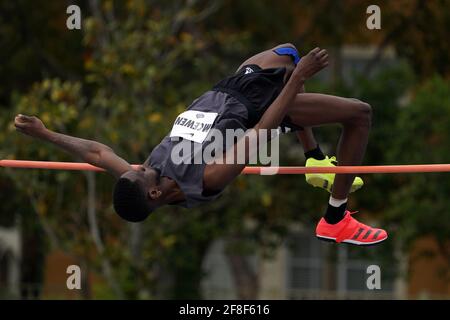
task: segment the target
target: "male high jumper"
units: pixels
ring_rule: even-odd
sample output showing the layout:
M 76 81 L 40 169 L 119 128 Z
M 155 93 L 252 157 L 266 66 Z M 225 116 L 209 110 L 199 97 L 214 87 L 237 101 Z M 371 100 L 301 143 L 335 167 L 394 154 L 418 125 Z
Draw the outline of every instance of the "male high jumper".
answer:
M 136 171 L 128 162 L 116 155 L 111 148 L 101 143 L 65 135 L 48 130 L 37 117 L 20 115 L 15 118 L 15 125 L 18 131 L 51 143 L 95 166 L 104 168 L 118 179 L 114 188 L 113 203 L 115 210 L 123 219 L 133 222 L 143 221 L 152 211 L 164 205 L 178 205 L 188 208 L 217 199 L 222 192 L 242 171 L 250 159 L 250 140 L 264 131 L 278 128 L 282 131 L 295 131 L 305 150 L 306 166 L 360 165 L 365 152 L 371 123 L 371 108 L 369 104 L 353 99 L 314 93 L 305 93 L 304 88 L 305 81 L 328 65 L 328 53 L 317 47 L 301 58 L 295 46 L 289 43 L 280 45 L 255 55 L 244 61 L 234 74 L 220 81 L 211 89 L 195 100 L 174 122 L 171 132 L 155 147 L 146 161 Z M 322 240 L 360 245 L 372 245 L 388 239 L 386 231 L 368 226 L 357 221 L 347 209 L 347 200 L 349 193 L 362 187 L 363 180 L 350 174 L 307 174 L 306 179 L 309 184 L 328 190 L 331 194 L 325 214 L 316 227 L 316 236 Z M 324 156 L 313 135 L 311 127 L 337 123 L 343 126 L 337 153 L 337 160 Z M 242 129 L 246 134 L 231 144 L 224 144 L 223 152 L 215 156 L 222 161 L 191 161 L 213 142 L 209 137 L 210 132 L 221 132 Z M 225 161 L 227 150 L 236 153 L 242 147 L 245 151 L 245 161 L 241 163 Z M 181 163 L 173 159 L 174 150 L 181 147 L 192 147 Z

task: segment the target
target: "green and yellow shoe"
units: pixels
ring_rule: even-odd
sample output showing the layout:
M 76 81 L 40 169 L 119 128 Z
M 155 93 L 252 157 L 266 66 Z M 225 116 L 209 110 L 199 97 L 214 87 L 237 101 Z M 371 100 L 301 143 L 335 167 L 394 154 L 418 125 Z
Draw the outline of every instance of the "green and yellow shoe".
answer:
M 331 193 L 335 177 L 335 174 L 329 174 L 319 173 L 317 174 L 305 174 L 306 182 L 311 185 L 315 187 L 319 187 L 324 189 Z M 336 157 L 330 157 L 326 156 L 326 158 L 322 160 L 318 160 L 311 158 L 307 159 L 306 163 L 306 167 L 328 167 L 337 165 Z M 350 192 L 354 192 L 362 187 L 364 184 L 363 180 L 359 177 L 355 177 Z

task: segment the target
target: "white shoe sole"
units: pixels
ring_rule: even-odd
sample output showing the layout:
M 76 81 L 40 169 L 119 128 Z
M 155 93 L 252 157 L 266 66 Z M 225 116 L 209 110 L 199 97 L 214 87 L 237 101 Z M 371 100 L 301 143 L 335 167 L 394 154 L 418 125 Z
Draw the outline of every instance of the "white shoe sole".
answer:
M 354 245 L 363 246 L 368 246 L 377 244 L 382 242 L 386 240 L 388 238 L 386 235 L 386 238 L 370 242 L 364 242 L 348 239 L 350 240 L 344 240 L 340 243 L 345 243 Z M 335 238 L 330 237 L 322 236 L 316 234 L 316 237 L 320 240 L 324 241 L 333 242 L 337 243 Z

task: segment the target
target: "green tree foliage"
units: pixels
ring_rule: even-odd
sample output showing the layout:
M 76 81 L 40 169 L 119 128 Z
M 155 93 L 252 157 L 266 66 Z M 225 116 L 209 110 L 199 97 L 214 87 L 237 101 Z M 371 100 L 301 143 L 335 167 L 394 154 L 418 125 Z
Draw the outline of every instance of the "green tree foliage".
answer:
M 276 7 L 269 1 L 81 1 L 84 19 L 82 31 L 63 31 L 65 11 L 61 2 L 48 2 L 37 12 L 32 1 L 5 2 L 0 5 L 8 12 L 31 12 L 24 24 L 28 31 L 15 34 L 22 26 L 14 15 L 2 16 L 0 27 L 1 38 L 15 54 L 5 65 L 0 66 L 1 77 L 0 158 L 69 161 L 70 157 L 55 148 L 17 134 L 12 125 L 13 116 L 19 112 L 39 115 L 49 128 L 64 133 L 100 141 L 113 147 L 117 153 L 133 163 L 142 163 L 168 130 L 174 117 L 217 80 L 234 70 L 246 56 L 281 42 L 297 42 L 302 53 L 316 45 L 338 47 L 346 43 L 378 43 L 387 34 L 389 44 L 396 43 L 397 37 L 395 21 L 400 9 L 383 1 L 388 19 L 379 35 L 367 34 L 365 27 L 365 2 L 356 1 L 278 2 Z M 2 170 L 0 183 L 2 206 L 0 223 L 10 225 L 19 217 L 30 242 L 41 246 L 41 253 L 25 261 L 39 261 L 48 248 L 60 248 L 106 279 L 90 291 L 95 298 L 201 298 L 200 281 L 204 275 L 202 265 L 206 251 L 214 239 L 227 239 L 227 255 L 234 261 L 251 253 L 267 256 L 283 241 L 291 228 L 300 222 L 311 228 L 323 212 L 328 194 L 305 185 L 304 176 L 241 176 L 216 202 L 198 209 L 164 208 L 149 217 L 145 223 L 138 225 L 123 223 L 111 209 L 112 178 L 104 174 L 34 170 Z M 336 82 L 331 90 L 322 84 L 319 91 L 360 98 L 370 103 L 374 109 L 374 124 L 365 164 L 448 162 L 449 101 L 448 82 L 438 77 L 426 84 L 413 86 L 415 80 L 408 66 L 400 65 L 369 77 L 359 75 L 353 86 Z M 412 241 L 424 234 L 433 233 L 442 245 L 448 241 L 449 220 L 445 218 L 447 185 L 441 175 L 383 176 L 364 176 L 367 186 L 352 199 L 351 205 L 390 223 L 404 240 Z M 294 137 L 282 137 L 282 165 L 299 165 L 302 160 L 302 150 Z M 444 61 L 442 44 L 429 56 L 411 55 L 399 50 L 412 62 L 413 70 L 419 70 L 423 61 Z M 337 128 L 324 129 L 318 130 L 320 144 L 332 155 L 338 135 Z M 426 72 L 419 72 L 419 78 L 436 69 L 436 64 L 427 64 Z M 401 43 L 412 41 L 401 29 Z M 31 47 L 27 37 L 37 39 L 40 45 Z M 46 245 L 40 244 L 41 232 L 45 233 Z M 351 18 L 354 11 L 361 12 L 361 18 Z M 436 13 L 438 17 L 445 16 L 445 9 Z M 308 92 L 319 87 L 308 84 Z M 250 283 L 258 275 L 249 274 Z M 403 101 L 409 93 L 412 102 Z
M 1 1 L 0 6 L 0 45 L 1 49 L 0 56 L 3 62 L 0 66 L 0 73 L 2 77 L 0 81 L 0 106 L 5 107 L 9 104 L 12 91 L 26 91 L 33 82 L 51 76 L 56 76 L 63 79 L 72 78 L 80 78 L 82 70 L 82 55 L 78 54 L 82 50 L 81 32 L 68 32 L 64 27 L 67 3 L 60 1 L 49 1 L 45 2 L 39 1 L 20 0 L 16 1 Z
M 196 8 L 163 6 L 148 7 L 144 2 L 128 1 L 119 11 L 121 15 L 116 16 L 112 2 L 104 2 L 98 9 L 100 13 L 84 19 L 83 60 L 85 78 L 81 81 L 47 78 L 34 84 L 26 94 L 16 94 L 12 99 L 12 108 L 4 112 L 2 119 L 2 158 L 35 159 L 66 161 L 72 158 L 53 147 L 29 139 L 16 133 L 11 121 L 16 113 L 37 114 L 49 128 L 63 133 L 101 141 L 114 147 L 117 153 L 134 163 L 143 162 L 157 143 L 162 139 L 176 114 L 180 112 L 197 96 L 212 85 L 227 68 L 217 56 L 212 55 L 213 48 L 228 43 L 226 53 L 238 50 L 243 37 L 235 34 L 229 35 L 218 30 L 204 33 L 197 32 L 192 20 L 197 17 Z M 173 296 L 198 296 L 202 258 L 211 239 L 221 233 L 221 217 L 214 213 L 214 208 L 193 211 L 168 209 L 150 218 L 136 243 L 131 244 L 135 236 L 133 228 L 120 221 L 111 208 L 111 192 L 113 180 L 102 173 L 93 181 L 91 174 L 63 172 L 6 170 L 10 183 L 27 198 L 33 215 L 22 216 L 40 222 L 52 247 L 64 250 L 105 275 L 116 297 L 154 296 L 161 285 L 161 272 L 169 279 L 184 279 L 175 283 Z M 93 208 L 89 200 L 94 182 L 96 201 Z M 96 210 L 96 221 L 88 214 L 92 209 Z M 140 281 L 136 282 L 136 273 Z
M 430 79 L 421 87 L 417 91 L 408 107 L 403 108 L 397 120 L 398 136 L 389 153 L 392 162 L 403 163 L 449 163 L 450 153 L 448 149 L 450 133 L 450 82 L 437 76 Z M 397 176 L 397 187 L 390 195 L 391 209 L 388 216 L 401 232 L 407 243 L 424 235 L 433 236 L 439 244 L 441 253 L 450 261 L 450 254 L 448 246 L 450 238 L 450 215 L 448 211 L 450 187 L 450 183 L 446 174 L 413 174 L 405 176 Z

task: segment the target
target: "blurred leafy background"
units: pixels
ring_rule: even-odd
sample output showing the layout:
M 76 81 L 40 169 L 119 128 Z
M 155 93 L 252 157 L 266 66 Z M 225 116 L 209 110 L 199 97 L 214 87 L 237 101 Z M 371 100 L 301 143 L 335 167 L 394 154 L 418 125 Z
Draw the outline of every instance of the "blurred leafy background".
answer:
M 233 72 L 246 57 L 280 43 L 293 42 L 303 54 L 315 46 L 327 48 L 334 59 L 327 74 L 308 83 L 306 90 L 354 97 L 369 102 L 374 110 L 374 124 L 364 164 L 447 163 L 450 158 L 450 42 L 450 1 L 383 1 L 229 0 L 41 1 L 19 0 L 0 2 L 0 158 L 5 159 L 22 159 L 70 161 L 70 157 L 51 146 L 34 141 L 15 132 L 12 119 L 16 113 L 37 114 L 51 130 L 104 142 L 132 163 L 141 163 L 166 133 L 174 117 L 202 93 L 223 77 Z M 202 298 L 201 282 L 206 274 L 202 266 L 209 247 L 216 239 L 225 239 L 227 256 L 237 288 L 237 298 L 258 298 L 259 274 L 250 268 L 248 256 L 255 253 L 268 259 L 287 238 L 295 225 L 306 225 L 312 236 L 314 226 L 326 206 L 327 194 L 306 186 L 303 176 L 240 176 L 219 201 L 195 210 L 167 208 L 151 216 L 142 224 L 126 224 L 114 214 L 111 206 L 112 178 L 99 173 L 0 169 L 0 225 L 6 228 L 16 226 L 20 229 L 22 250 L 20 274 L 21 289 L 31 286 L 34 297 L 44 297 L 46 259 L 50 252 L 62 251 L 85 270 L 80 298 Z M 406 253 L 418 239 L 432 237 L 449 267 L 450 259 L 450 184 L 447 174 L 365 175 L 366 187 L 350 200 L 352 206 L 362 211 L 362 217 L 375 219 L 390 231 L 392 239 L 380 250 L 379 257 L 395 267 L 399 262 L 391 256 L 396 242 Z M 342 67 L 342 49 L 351 45 L 372 48 L 373 52 L 360 71 L 345 77 Z M 304 160 L 302 149 L 292 136 L 281 140 L 283 165 L 301 165 Z M 339 131 L 337 127 L 316 129 L 319 143 L 330 155 L 334 153 Z M 382 30 L 366 29 L 366 7 L 377 3 L 382 9 Z M 82 30 L 69 31 L 65 26 L 69 4 L 79 4 L 82 14 Z M 385 64 L 382 58 L 386 49 L 394 50 L 397 58 Z M 450 273 L 447 267 L 439 278 L 448 285 Z

